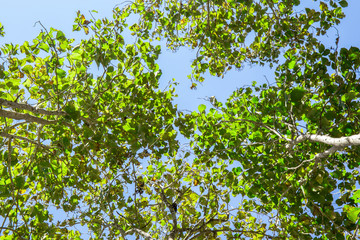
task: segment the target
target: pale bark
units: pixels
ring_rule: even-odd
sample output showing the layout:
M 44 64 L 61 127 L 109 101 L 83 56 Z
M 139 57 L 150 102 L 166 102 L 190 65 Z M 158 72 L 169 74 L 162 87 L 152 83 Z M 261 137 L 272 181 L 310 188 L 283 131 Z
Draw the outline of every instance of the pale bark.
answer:
M 49 120 L 48 120 L 30 115 L 25 113 L 19 113 L 11 111 L 4 110 L 0 109 L 0 117 L 5 117 L 17 120 L 25 120 L 31 122 L 35 122 L 46 125 L 53 124 L 57 123 L 59 121 Z
M 358 134 L 346 137 L 335 138 L 328 136 L 324 135 L 312 134 L 305 134 L 300 136 L 293 141 L 290 142 L 291 147 L 292 146 L 305 141 L 308 140 L 312 142 L 318 142 L 330 145 L 336 147 L 358 146 L 360 145 L 360 134 Z
M 28 104 L 19 103 L 2 99 L 0 97 L 0 105 L 10 107 L 14 109 L 16 108 L 17 109 L 27 110 L 37 114 L 52 115 L 63 116 L 68 114 L 66 112 L 58 111 L 52 111 L 41 109 L 36 108 Z
M 127 231 L 126 234 L 126 235 L 130 235 L 136 232 L 137 233 L 143 236 L 143 238 L 144 236 L 146 240 L 153 240 L 153 239 L 150 234 L 139 229 L 135 228 L 132 229 Z

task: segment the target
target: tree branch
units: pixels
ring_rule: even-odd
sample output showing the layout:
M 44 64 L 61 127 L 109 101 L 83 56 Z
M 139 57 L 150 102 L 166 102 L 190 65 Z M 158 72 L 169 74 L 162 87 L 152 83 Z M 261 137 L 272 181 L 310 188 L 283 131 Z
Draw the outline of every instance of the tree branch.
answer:
M 23 137 L 15 135 L 12 135 L 4 132 L 0 132 L 0 136 L 2 136 L 8 138 L 12 138 L 21 140 L 26 141 L 33 144 L 41 147 L 46 149 L 50 149 L 51 148 L 38 142 L 34 140 L 33 140 Z
M 312 142 L 318 142 L 334 146 L 335 147 L 340 147 L 355 146 L 359 146 L 360 144 L 360 134 L 352 135 L 354 136 L 335 138 L 325 135 L 311 134 L 305 134 L 298 137 L 294 140 L 289 142 L 286 147 L 288 148 L 292 148 L 293 146 L 297 144 L 305 141 L 308 140 Z
M 153 240 L 153 239 L 150 234 L 145 232 L 141 230 L 136 228 L 132 228 L 131 230 L 126 231 L 126 233 L 124 234 L 129 235 L 135 233 L 135 232 L 143 236 L 143 238 L 144 236 L 146 240 Z
M 1 226 L 3 227 L 0 227 L 0 231 L 1 229 L 0 234 L 2 230 L 8 230 L 14 232 L 19 238 L 24 239 L 16 229 L 5 227 Z
M 169 208 L 173 222 L 173 229 L 170 234 L 169 239 L 175 239 L 175 236 L 174 236 L 177 232 L 178 228 L 177 227 L 177 222 L 176 213 L 172 206 L 172 203 L 169 202 L 165 195 L 164 190 L 161 186 L 159 186 L 160 190 L 160 195 L 163 201 L 167 207 L 168 208 Z
M 317 209 L 317 211 L 321 213 L 322 217 L 323 216 L 333 223 L 336 228 L 341 229 L 342 232 L 346 232 L 350 237 L 352 235 L 351 232 L 349 232 L 346 228 L 342 226 L 337 224 L 331 217 L 324 213 L 324 212 L 321 207 L 316 204 L 315 202 L 310 199 L 309 201 L 311 202 L 313 207 Z
M 20 113 L 4 110 L 0 109 L 0 117 L 4 117 L 11 118 L 17 120 L 26 120 L 30 122 L 35 122 L 46 125 L 53 124 L 57 123 L 57 121 L 52 120 L 48 120 L 30 115 L 25 113 Z
M 277 131 L 275 129 L 271 128 L 268 126 L 260 122 L 252 121 L 254 120 L 244 119 L 236 119 L 232 120 L 225 120 L 220 122 L 230 122 L 241 121 L 248 122 L 258 125 L 267 129 L 271 132 L 278 136 L 281 139 L 283 139 L 287 141 L 291 141 L 289 139 L 283 136 Z
M 200 231 L 198 234 L 191 238 L 192 239 L 197 239 L 202 235 L 208 233 L 212 233 L 216 234 L 218 232 L 231 232 L 243 234 L 255 234 L 265 236 L 268 238 L 274 238 L 274 237 L 269 235 L 262 231 L 256 231 L 246 230 L 228 229 L 217 229 L 213 230 L 209 229 L 202 229 L 204 230 L 200 230 Z
M 334 146 L 330 148 L 324 151 L 325 152 L 318 153 L 311 159 L 305 160 L 299 165 L 295 167 L 289 168 L 287 169 L 290 170 L 296 170 L 301 167 L 304 163 L 311 162 L 315 160 L 314 170 L 316 168 L 319 160 L 328 156 L 336 152 L 337 151 L 342 149 L 342 147 L 341 147 Z
M 337 151 L 342 149 L 344 147 L 340 147 L 334 146 L 329 149 L 328 149 L 321 153 L 316 154 L 312 160 L 315 160 L 314 166 L 312 170 L 308 173 L 310 174 L 316 170 L 320 159 L 324 158 L 336 152 Z
M 56 111 L 50 111 L 42 109 L 38 109 L 28 104 L 23 104 L 11 101 L 10 101 L 0 98 L 0 105 L 18 109 L 27 110 L 37 114 L 52 115 L 63 116 L 68 114 L 66 112 Z

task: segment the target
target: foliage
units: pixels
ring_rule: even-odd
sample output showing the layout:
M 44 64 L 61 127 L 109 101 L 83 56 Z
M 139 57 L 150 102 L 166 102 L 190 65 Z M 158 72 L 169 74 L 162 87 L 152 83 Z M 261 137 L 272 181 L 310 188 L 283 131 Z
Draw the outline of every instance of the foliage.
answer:
M 301 1 L 276 0 L 242 1 L 180 1 L 138 1 L 121 8 L 115 8 L 112 19 L 88 19 L 78 11 L 73 30 L 85 32 L 89 37 L 78 43 L 57 29 L 44 30 L 31 42 L 25 42 L 21 45 L 6 44 L 1 47 L 0 84 L 1 158 L 0 201 L 1 239 L 85 239 L 75 227 L 85 225 L 96 239 L 125 239 L 132 235 L 147 239 L 356 239 L 359 225 L 359 160 L 360 149 L 359 102 L 360 86 L 358 76 L 360 52 L 358 47 L 339 48 L 339 35 L 332 46 L 327 46 L 319 40 L 344 17 L 342 8 L 347 6 L 347 1 L 318 2 L 318 8 L 304 7 Z M 164 90 L 159 89 L 161 71 L 156 62 L 162 49 L 153 42 L 165 39 L 168 47 L 175 50 L 181 47 L 196 49 L 198 53 L 192 64 L 192 88 L 203 81 L 206 72 L 221 77 L 232 68 L 240 68 L 247 63 L 274 67 L 276 84 L 253 85 L 235 90 L 225 103 L 218 102 L 215 96 L 210 99 L 211 107 L 202 104 L 192 113 L 181 112 L 174 104 L 176 82 Z M 133 43 L 126 42 L 123 36 L 129 30 L 135 39 Z M 132 16 L 140 17 L 139 22 L 130 24 L 126 22 Z M 65 212 L 66 219 L 59 219 L 56 212 Z M 184 147 L 183 139 L 191 142 Z

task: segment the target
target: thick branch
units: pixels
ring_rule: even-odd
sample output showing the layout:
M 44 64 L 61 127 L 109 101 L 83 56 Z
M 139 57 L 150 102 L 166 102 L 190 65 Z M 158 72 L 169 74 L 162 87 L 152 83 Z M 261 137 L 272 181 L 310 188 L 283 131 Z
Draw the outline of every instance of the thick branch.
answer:
M 32 106 L 27 104 L 23 104 L 11 101 L 10 101 L 0 98 L 0 105 L 18 109 L 27 110 L 37 114 L 52 115 L 62 116 L 67 115 L 67 113 L 59 111 L 50 111 L 42 109 L 38 109 Z
M 312 160 L 316 160 L 327 157 L 332 154 L 336 152 L 337 151 L 342 149 L 342 147 L 335 146 L 331 147 L 331 148 L 324 151 L 325 152 L 317 153 Z
M 17 120 L 26 120 L 30 122 L 35 122 L 46 125 L 53 124 L 57 123 L 57 121 L 53 121 L 47 120 L 37 117 L 27 114 L 23 113 L 19 113 L 5 110 L 0 109 L 0 117 L 4 117 L 11 118 Z
M 347 137 L 334 138 L 329 136 L 314 134 L 305 134 L 298 137 L 293 141 L 289 142 L 289 143 L 286 148 L 291 148 L 295 145 L 304 141 L 308 140 L 312 142 L 318 142 L 330 145 L 336 147 L 341 148 L 349 146 L 359 146 L 360 144 L 360 134 L 355 135 Z
M 343 147 L 334 146 L 329 149 L 325 150 L 324 152 L 316 154 L 312 160 L 315 160 L 314 166 L 312 170 L 308 173 L 310 173 L 314 172 L 317 168 L 318 164 L 320 160 L 321 159 L 327 157 L 332 154 L 339 150 L 341 150 Z
M 63 116 L 67 115 L 67 113 L 62 111 L 52 111 L 41 109 L 39 109 L 28 104 L 24 104 L 18 103 L 11 101 L 5 100 L 1 98 L 0 99 L 0 105 L 1 105 L 13 108 L 14 109 L 18 109 L 27 110 L 32 112 L 36 114 L 42 114 L 50 116 Z M 97 123 L 97 121 L 88 118 L 80 117 L 80 119 L 88 123 L 88 124 L 92 124 L 92 125 Z M 11 112 L 9 111 L 3 110 L 6 112 Z M 17 118 L 10 117 L 10 118 L 17 119 Z M 20 119 L 24 119 L 26 118 L 22 118 Z M 7 116 L 4 117 L 8 117 L 8 114 Z M 0 116 L 4 116 L 2 115 L 0 115 Z

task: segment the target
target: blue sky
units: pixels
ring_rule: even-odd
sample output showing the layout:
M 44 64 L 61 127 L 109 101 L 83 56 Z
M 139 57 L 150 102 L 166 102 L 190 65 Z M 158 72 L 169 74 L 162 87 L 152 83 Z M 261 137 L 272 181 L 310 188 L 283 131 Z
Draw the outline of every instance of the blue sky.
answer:
M 41 28 L 40 24 L 34 25 L 38 20 L 47 28 L 53 27 L 62 31 L 69 37 L 79 39 L 84 36 L 82 33 L 72 33 L 72 26 L 77 10 L 79 10 L 89 17 L 88 10 L 96 10 L 99 12 L 94 16 L 98 18 L 105 17 L 111 18 L 112 14 L 112 8 L 121 1 L 111 0 L 64 0 L 60 1 L 32 0 L 8 1 L 2 1 L 0 9 L 0 22 L 4 25 L 6 34 L 4 38 L 0 38 L 0 45 L 7 43 L 21 43 L 26 40 L 31 41 L 39 32 Z M 272 70 L 265 67 L 247 66 L 241 71 L 232 71 L 227 74 L 224 79 L 207 76 L 203 84 L 199 84 L 197 90 L 190 90 L 191 83 L 187 76 L 191 73 L 190 65 L 192 60 L 197 52 L 184 49 L 180 49 L 176 54 L 169 50 L 163 48 L 161 56 L 158 63 L 163 72 L 162 85 L 164 86 L 173 78 L 180 83 L 176 91 L 179 96 L 175 101 L 178 105 L 178 110 L 196 110 L 199 104 L 206 103 L 206 99 L 211 96 L 215 96 L 219 101 L 225 101 L 235 89 L 247 85 L 251 85 L 252 81 L 256 81 L 260 83 L 266 82 L 265 76 L 272 84 L 274 81 L 274 75 Z M 349 0 L 349 7 L 345 9 L 346 17 L 338 28 L 340 35 L 340 47 L 359 46 L 360 40 L 360 0 Z M 329 35 L 323 39 L 328 44 L 334 43 L 335 35 L 336 31 L 330 31 Z

